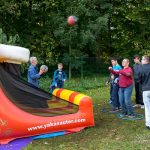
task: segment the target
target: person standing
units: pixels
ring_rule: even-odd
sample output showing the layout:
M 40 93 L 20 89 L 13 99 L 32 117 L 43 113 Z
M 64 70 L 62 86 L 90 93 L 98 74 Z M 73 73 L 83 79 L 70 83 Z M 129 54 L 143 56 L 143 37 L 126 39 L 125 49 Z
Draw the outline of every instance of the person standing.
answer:
M 150 129 L 150 56 L 143 56 L 142 59 L 142 66 L 140 68 L 139 76 L 141 80 L 143 93 L 143 98 L 145 109 L 145 122 L 146 122 L 145 124 L 148 129 Z
M 141 66 L 140 57 L 138 55 L 134 55 L 134 63 L 135 63 L 133 67 L 134 77 L 135 91 L 135 100 L 136 104 L 132 107 L 137 107 L 144 108 L 143 100 L 142 95 L 142 86 L 139 79 L 139 70 Z
M 131 118 L 134 117 L 135 117 L 134 111 L 131 101 L 131 97 L 133 89 L 133 82 L 132 75 L 133 77 L 133 72 L 131 68 L 130 66 L 129 68 L 129 59 L 123 59 L 122 63 L 123 69 L 118 71 L 114 71 L 111 66 L 110 68 L 109 66 L 109 70 L 112 71 L 110 72 L 116 75 L 119 75 L 119 101 L 121 106 L 122 112 L 121 117 L 122 115 L 122 117 L 126 115 Z
M 39 79 L 44 72 L 43 68 L 42 70 L 41 68 L 39 72 L 38 72 L 36 67 L 38 63 L 37 58 L 35 57 L 30 57 L 30 65 L 28 71 L 27 78 L 29 83 L 36 87 L 39 87 Z
M 50 86 L 50 93 L 52 93 L 55 88 L 64 88 L 64 82 L 66 81 L 66 77 L 67 77 L 65 72 L 63 70 L 63 64 L 61 63 L 58 64 L 58 68 L 57 71 L 56 69 L 54 73 L 52 82 Z
M 119 75 L 115 75 L 111 73 L 111 77 L 109 78 L 111 78 L 110 83 L 110 100 L 112 103 L 113 108 L 111 112 L 114 112 L 119 111 L 120 104 L 119 101 L 119 97 L 118 93 L 119 89 Z M 118 62 L 116 58 L 111 58 L 112 69 L 115 71 L 118 71 L 122 69 L 120 65 L 119 66 Z

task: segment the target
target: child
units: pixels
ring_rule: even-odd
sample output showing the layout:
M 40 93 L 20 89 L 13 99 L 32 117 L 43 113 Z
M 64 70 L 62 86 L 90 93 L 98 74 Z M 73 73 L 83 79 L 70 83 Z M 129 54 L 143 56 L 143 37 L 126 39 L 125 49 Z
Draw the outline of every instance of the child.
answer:
M 52 93 L 55 88 L 63 88 L 64 87 L 64 83 L 66 80 L 66 74 L 63 70 L 63 64 L 61 63 L 58 64 L 58 68 L 59 69 L 55 70 L 52 82 L 50 88 L 50 93 Z

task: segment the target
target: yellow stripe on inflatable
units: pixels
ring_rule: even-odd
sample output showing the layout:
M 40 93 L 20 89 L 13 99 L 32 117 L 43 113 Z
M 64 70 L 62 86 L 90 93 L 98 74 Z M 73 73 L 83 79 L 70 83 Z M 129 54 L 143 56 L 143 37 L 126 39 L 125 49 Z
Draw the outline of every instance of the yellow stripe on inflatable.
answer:
M 72 93 L 74 93 L 74 91 L 65 90 L 65 88 L 60 94 L 60 98 L 64 99 L 65 100 L 69 101 L 69 98 Z
M 55 89 L 52 94 L 53 94 L 55 97 L 59 89 Z
M 74 93 L 74 91 L 63 89 L 60 93 L 60 94 L 59 98 L 64 99 L 64 100 L 69 101 L 69 99 L 70 95 Z M 79 104 L 82 99 L 86 97 L 89 98 L 89 97 L 83 94 L 79 94 L 77 95 L 76 95 L 73 101 L 74 104 L 79 105 Z M 53 92 L 53 95 L 56 96 L 57 96 L 57 91 L 58 93 L 59 89 L 55 89 Z
M 73 103 L 77 105 L 79 105 L 80 102 L 82 98 L 87 97 L 87 98 L 89 97 L 83 94 L 78 94 L 75 98 Z

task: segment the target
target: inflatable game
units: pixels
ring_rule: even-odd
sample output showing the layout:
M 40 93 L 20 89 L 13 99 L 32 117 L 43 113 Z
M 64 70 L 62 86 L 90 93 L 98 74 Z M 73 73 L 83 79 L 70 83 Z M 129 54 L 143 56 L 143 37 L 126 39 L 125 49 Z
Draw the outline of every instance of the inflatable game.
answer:
M 31 137 L 45 134 L 49 133 L 62 132 L 68 133 L 73 132 L 77 132 L 87 127 L 94 126 L 94 121 L 92 105 L 92 101 L 91 97 L 85 95 L 80 93 L 69 90 L 63 89 L 55 89 L 52 95 L 45 91 L 41 89 L 34 87 L 25 81 L 20 77 L 19 68 L 21 63 L 26 63 L 29 59 L 30 53 L 28 49 L 16 46 L 12 46 L 8 45 L 0 44 L 0 144 L 6 144 L 11 141 L 17 139 L 25 137 Z

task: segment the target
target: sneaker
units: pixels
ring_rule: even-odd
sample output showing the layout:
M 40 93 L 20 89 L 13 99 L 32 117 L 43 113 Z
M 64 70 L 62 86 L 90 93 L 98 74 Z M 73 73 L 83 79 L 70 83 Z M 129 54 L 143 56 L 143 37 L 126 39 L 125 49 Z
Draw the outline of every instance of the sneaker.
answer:
M 135 114 L 131 114 L 127 116 L 130 118 L 135 118 L 137 116 Z
M 118 117 L 123 118 L 129 116 L 126 114 L 122 114 L 124 113 L 118 115 L 120 116 Z
M 141 109 L 144 109 L 145 108 L 144 105 L 141 105 Z
M 112 100 L 110 100 L 109 99 L 108 104 L 112 104 Z
M 140 108 L 142 106 L 140 104 L 136 104 L 132 107 L 136 108 Z
M 146 126 L 146 128 L 150 130 L 150 126 Z
M 121 107 L 118 107 L 118 110 L 121 111 Z
M 114 113 L 119 111 L 119 109 L 114 109 L 110 111 L 110 113 Z

